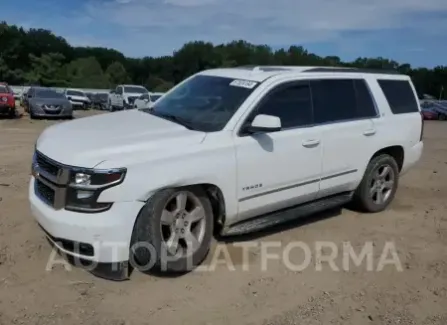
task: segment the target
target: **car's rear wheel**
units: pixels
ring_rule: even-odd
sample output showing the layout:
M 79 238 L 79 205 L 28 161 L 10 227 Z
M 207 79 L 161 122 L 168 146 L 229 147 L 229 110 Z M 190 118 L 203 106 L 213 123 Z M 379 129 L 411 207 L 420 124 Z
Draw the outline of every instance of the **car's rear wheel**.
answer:
M 188 272 L 198 266 L 205 258 L 210 248 L 213 231 L 213 217 L 211 204 L 204 190 L 200 187 L 193 186 L 177 189 L 166 189 L 155 194 L 146 204 L 140 213 L 134 227 L 131 246 L 131 253 L 134 258 L 131 262 L 135 262 L 135 267 L 143 271 L 155 270 L 163 272 Z
M 368 165 L 363 178 L 360 184 L 354 194 L 353 203 L 354 207 L 366 212 L 379 212 L 384 210 L 390 204 L 394 197 L 398 186 L 399 176 L 399 168 L 394 158 L 386 153 L 373 158 Z
M 447 118 L 447 116 L 444 114 L 440 113 L 438 116 L 438 119 L 441 120 L 445 121 Z

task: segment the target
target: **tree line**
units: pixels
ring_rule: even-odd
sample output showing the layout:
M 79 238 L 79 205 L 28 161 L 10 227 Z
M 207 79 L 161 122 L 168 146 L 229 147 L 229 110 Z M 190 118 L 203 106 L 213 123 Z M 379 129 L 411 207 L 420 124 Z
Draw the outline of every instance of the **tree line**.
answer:
M 344 62 L 337 56 L 322 57 L 309 52 L 301 46 L 291 46 L 287 49 L 273 50 L 268 45 L 254 45 L 242 40 L 216 46 L 208 42 L 196 41 L 187 43 L 180 49 L 170 56 L 156 57 L 128 58 L 117 50 L 99 47 L 73 47 L 64 38 L 44 29 L 26 29 L 1 21 L 0 26 L 0 80 L 15 85 L 36 85 L 60 87 L 95 88 L 112 88 L 119 84 L 128 83 L 141 84 L 153 91 L 165 91 L 185 78 L 201 70 L 219 67 L 230 67 L 246 65 L 295 65 L 318 66 L 340 66 L 376 69 L 396 70 L 411 76 L 419 93 L 447 99 L 447 94 L 443 89 L 447 89 L 447 66 L 438 66 L 432 69 L 424 68 L 413 68 L 407 63 L 401 63 L 385 58 L 359 58 L 351 62 Z

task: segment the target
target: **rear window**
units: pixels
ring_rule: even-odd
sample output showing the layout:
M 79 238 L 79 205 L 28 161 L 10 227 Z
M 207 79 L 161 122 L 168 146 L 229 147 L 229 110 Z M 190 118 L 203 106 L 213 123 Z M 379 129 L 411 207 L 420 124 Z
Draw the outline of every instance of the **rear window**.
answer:
M 377 80 L 388 102 L 392 112 L 394 114 L 414 113 L 419 111 L 417 101 L 415 97 L 414 93 L 409 81 L 399 80 Z
M 324 123 L 353 120 L 353 119 L 372 118 L 377 116 L 376 108 L 365 80 L 361 79 L 322 79 L 320 80 L 312 80 L 311 83 L 315 121 L 317 124 Z

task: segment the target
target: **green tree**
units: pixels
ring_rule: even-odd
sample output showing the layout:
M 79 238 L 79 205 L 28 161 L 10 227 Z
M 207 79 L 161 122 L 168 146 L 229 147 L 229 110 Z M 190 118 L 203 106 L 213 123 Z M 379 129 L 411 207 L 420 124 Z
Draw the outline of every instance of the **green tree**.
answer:
M 51 53 L 47 54 L 43 54 L 39 57 L 29 53 L 29 57 L 31 62 L 31 68 L 25 75 L 25 80 L 30 84 L 37 84 L 43 86 L 54 86 L 67 85 L 68 81 L 63 78 L 62 70 L 61 70 L 64 57 L 61 53 Z
M 114 87 L 119 84 L 124 84 L 131 83 L 131 81 L 123 65 L 119 62 L 113 62 L 106 70 L 106 74 L 110 83 L 112 87 Z
M 75 86 L 81 88 L 105 88 L 124 83 L 143 84 L 151 90 L 167 89 L 193 74 L 204 69 L 250 65 L 277 65 L 342 66 L 375 69 L 392 69 L 411 76 L 417 89 L 418 93 L 447 98 L 447 66 L 440 66 L 432 69 L 424 68 L 414 68 L 409 64 L 382 57 L 371 58 L 361 57 L 349 62 L 342 61 L 338 56 L 321 57 L 298 45 L 294 45 L 287 48 L 274 50 L 266 45 L 255 45 L 242 40 L 237 40 L 224 44 L 215 45 L 209 42 L 193 41 L 187 43 L 173 54 L 159 57 L 127 58 L 120 52 L 113 49 L 97 47 L 73 47 L 64 39 L 45 29 L 35 29 L 25 30 L 18 26 L 0 22 L 0 81 L 5 81 L 11 84 L 20 84 L 24 82 L 37 83 L 50 86 Z
M 69 82 L 72 87 L 81 88 L 110 88 L 110 83 L 107 77 L 104 73 L 99 63 L 95 57 L 88 57 L 86 58 L 80 58 L 73 61 L 68 64 L 65 68 L 64 73 Z

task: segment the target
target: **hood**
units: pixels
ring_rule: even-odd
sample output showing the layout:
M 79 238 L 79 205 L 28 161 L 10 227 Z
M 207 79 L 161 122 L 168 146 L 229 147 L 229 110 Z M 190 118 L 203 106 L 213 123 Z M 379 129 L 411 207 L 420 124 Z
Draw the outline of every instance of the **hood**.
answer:
M 37 141 L 36 149 L 50 158 L 67 165 L 92 168 L 102 162 L 119 158 L 125 155 L 151 151 L 164 151 L 175 146 L 183 147 L 189 145 L 201 143 L 205 136 L 204 132 L 189 130 L 182 126 L 147 113 L 136 110 L 130 110 L 113 113 L 106 113 L 54 125 L 46 128 Z
M 69 106 L 70 104 L 70 102 L 65 98 L 34 98 L 29 100 L 31 104 L 40 105 L 52 105 Z

